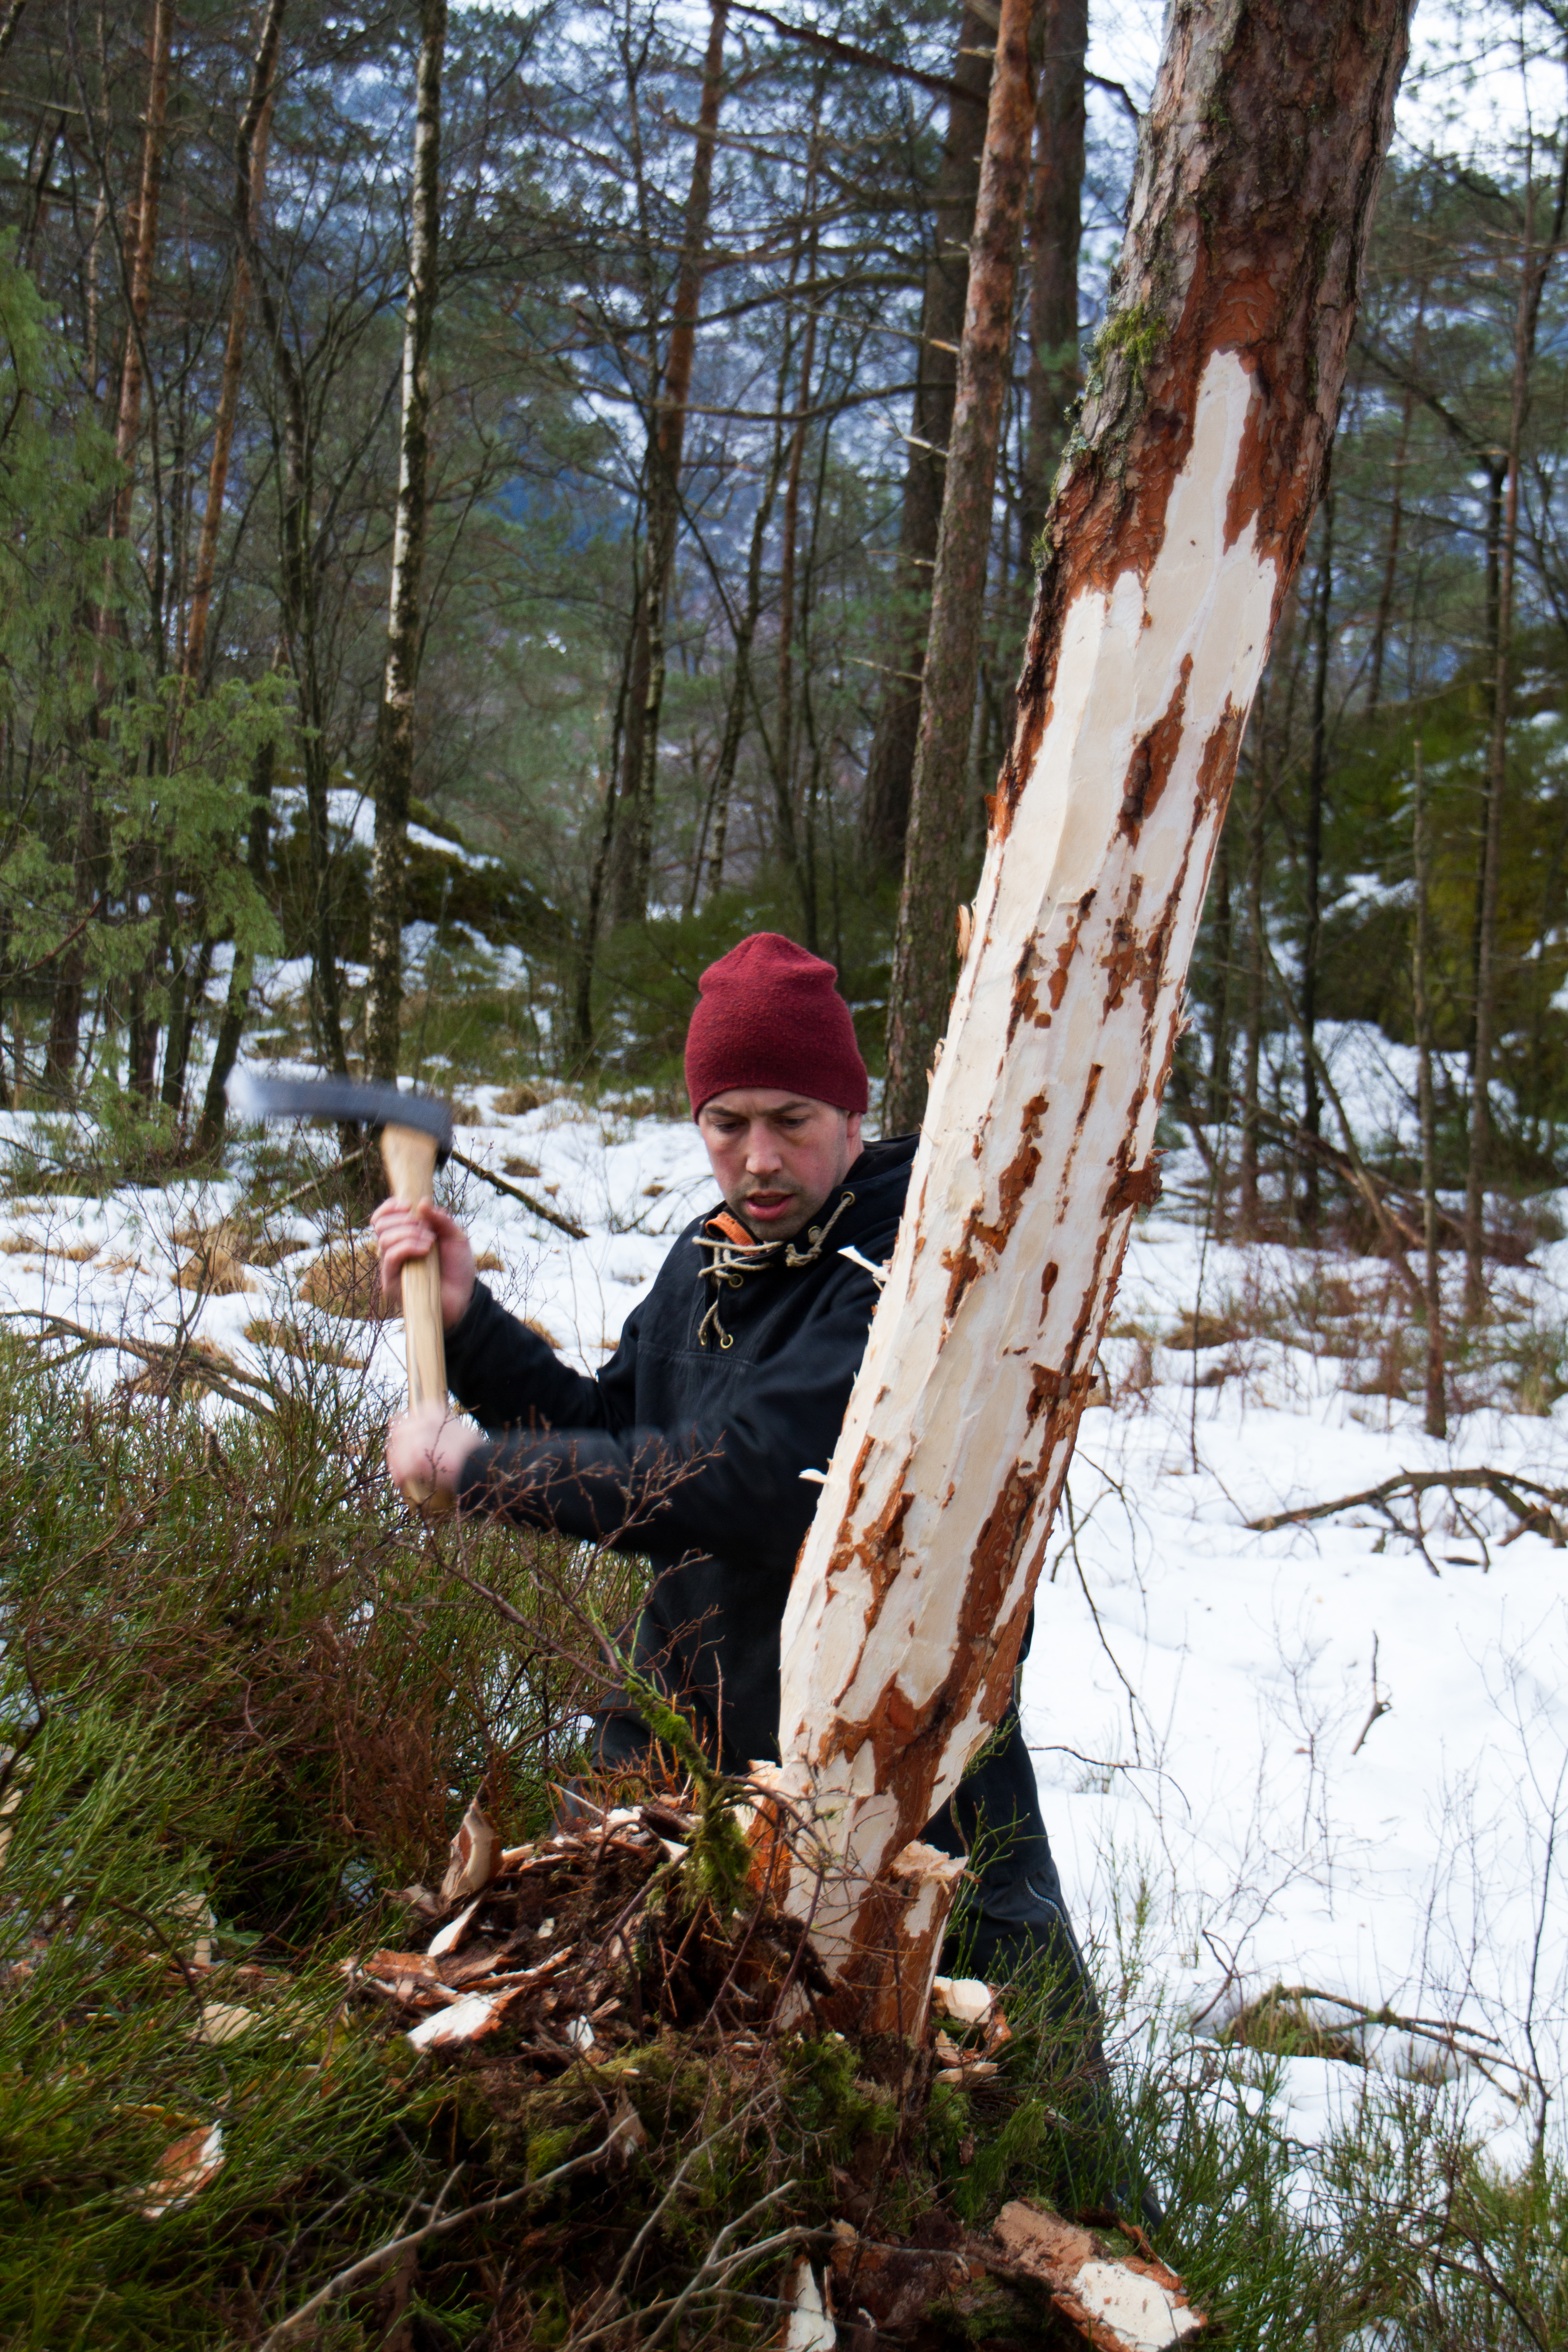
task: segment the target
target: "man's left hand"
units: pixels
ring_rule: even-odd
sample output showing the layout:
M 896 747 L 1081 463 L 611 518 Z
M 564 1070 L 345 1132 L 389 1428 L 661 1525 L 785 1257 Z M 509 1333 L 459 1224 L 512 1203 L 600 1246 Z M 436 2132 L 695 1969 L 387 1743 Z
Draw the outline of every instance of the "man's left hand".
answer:
M 431 1399 L 400 1416 L 391 1423 L 386 1446 L 386 1466 L 393 1482 L 400 1487 L 414 1480 L 427 1480 L 435 1488 L 455 1494 L 460 1490 L 465 1462 L 481 1440 L 472 1425 L 456 1418 L 446 1403 Z

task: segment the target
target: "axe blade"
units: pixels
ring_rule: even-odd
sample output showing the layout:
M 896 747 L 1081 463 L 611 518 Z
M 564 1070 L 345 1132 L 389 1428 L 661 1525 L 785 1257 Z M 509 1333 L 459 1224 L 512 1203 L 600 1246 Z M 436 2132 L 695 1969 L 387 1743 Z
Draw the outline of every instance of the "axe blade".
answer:
M 454 1139 L 451 1102 L 426 1094 L 406 1093 L 392 1085 L 342 1077 L 261 1076 L 237 1068 L 227 1080 L 227 1098 L 239 1116 L 255 1118 L 290 1117 L 353 1122 L 377 1131 L 391 1125 L 431 1136 L 437 1141 L 438 1160 L 445 1161 Z

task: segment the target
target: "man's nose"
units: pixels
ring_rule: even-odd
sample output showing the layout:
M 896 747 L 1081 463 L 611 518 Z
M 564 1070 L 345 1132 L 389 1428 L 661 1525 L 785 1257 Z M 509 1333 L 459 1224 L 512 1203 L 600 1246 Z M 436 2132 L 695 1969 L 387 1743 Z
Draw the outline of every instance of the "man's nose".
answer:
M 748 1172 L 754 1175 L 772 1173 L 783 1164 L 776 1140 L 765 1127 L 759 1124 L 752 1129 L 748 1137 L 746 1164 Z

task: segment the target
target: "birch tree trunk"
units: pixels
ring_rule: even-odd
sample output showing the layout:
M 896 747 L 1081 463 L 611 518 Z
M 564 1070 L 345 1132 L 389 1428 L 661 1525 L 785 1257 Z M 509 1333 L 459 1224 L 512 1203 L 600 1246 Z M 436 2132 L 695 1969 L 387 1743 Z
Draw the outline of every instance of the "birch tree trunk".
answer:
M 1031 0 L 1005 0 L 996 42 L 935 570 L 900 902 L 889 992 L 884 1125 L 892 1132 L 918 1125 L 950 991 L 972 729 L 984 610 L 996 460 L 1014 340 L 1014 297 L 1028 170 L 1035 90 L 1029 51 Z
M 783 1633 L 781 1764 L 759 1777 L 815 1824 L 820 1868 L 774 1844 L 768 1856 L 838 1980 L 839 2021 L 908 2032 L 922 2013 L 953 1866 L 915 1842 L 1005 1709 L 1046 1543 L 1135 1211 L 1158 1194 L 1155 1129 L 1201 904 L 1249 705 L 1308 530 L 1331 432 L 1406 35 L 1407 0 L 1231 0 L 1224 6 L 1174 0 L 1116 283 L 1082 424 L 1054 503 L 1010 755 L 999 781 L 973 926 L 894 1256 L 844 1428 L 794 1580 Z
M 423 627 L 422 577 L 426 532 L 430 399 L 429 360 L 437 294 L 440 194 L 441 82 L 447 16 L 447 0 L 422 0 L 410 215 L 410 268 L 405 321 L 398 487 L 391 567 L 386 659 L 376 734 L 374 790 L 374 826 L 370 908 L 367 1066 L 372 1076 L 390 1083 L 397 1078 L 402 998 L 402 929 L 405 890 L 408 810 L 413 779 L 416 686 Z

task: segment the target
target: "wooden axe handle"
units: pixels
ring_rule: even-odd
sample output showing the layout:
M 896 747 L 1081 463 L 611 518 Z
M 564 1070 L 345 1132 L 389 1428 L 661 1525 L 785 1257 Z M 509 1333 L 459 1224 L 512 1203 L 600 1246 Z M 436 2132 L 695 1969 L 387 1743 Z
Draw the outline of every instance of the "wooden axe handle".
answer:
M 410 1408 L 432 1399 L 446 1402 L 447 1391 L 438 1247 L 434 1244 L 425 1256 L 406 1262 L 401 1276 Z M 437 1140 L 426 1132 L 388 1124 L 381 1133 L 381 1150 L 393 1196 L 402 1207 L 414 1208 L 432 1192 L 437 1154 Z M 402 1492 L 409 1502 L 431 1511 L 445 1512 L 454 1508 L 455 1496 L 417 1477 L 404 1482 Z

